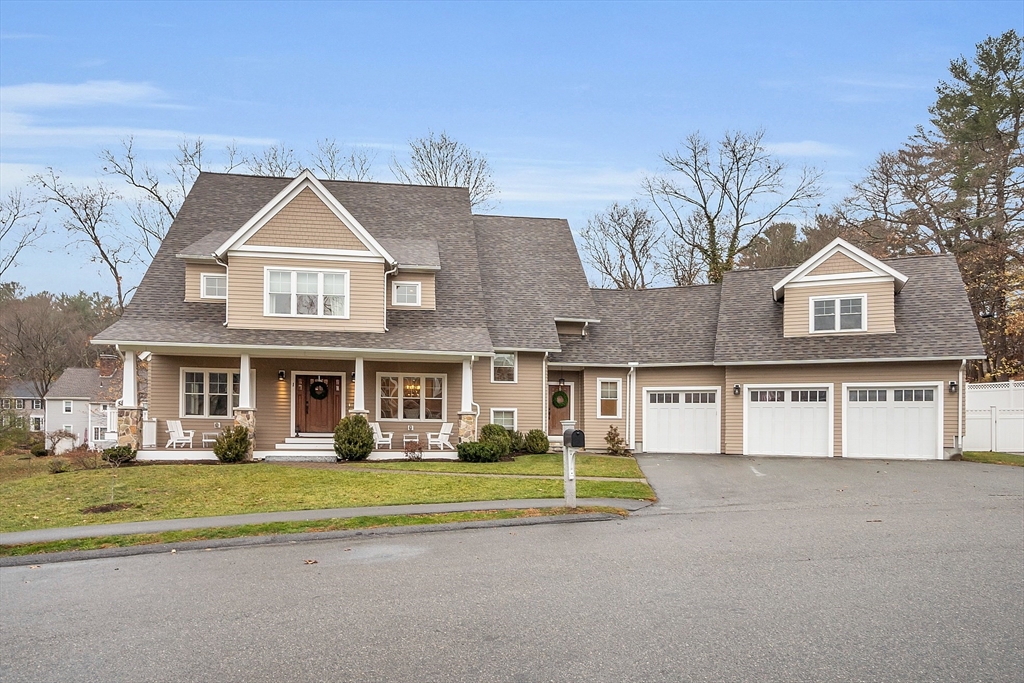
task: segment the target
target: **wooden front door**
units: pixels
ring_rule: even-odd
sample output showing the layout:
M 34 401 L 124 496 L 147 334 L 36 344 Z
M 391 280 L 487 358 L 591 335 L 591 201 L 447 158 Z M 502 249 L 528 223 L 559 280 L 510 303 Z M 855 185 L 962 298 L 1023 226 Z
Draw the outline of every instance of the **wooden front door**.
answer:
M 342 376 L 298 375 L 295 381 L 295 433 L 331 433 L 342 418 L 343 391 L 342 390 L 343 380 Z
M 573 410 L 573 385 L 568 383 L 560 386 L 558 383 L 549 384 L 548 393 L 548 423 L 549 427 L 548 431 L 549 435 L 560 435 L 563 433 L 561 421 L 572 419 Z M 568 398 L 568 401 L 564 407 L 560 408 L 555 407 L 554 402 L 554 394 L 560 390 L 564 391 Z

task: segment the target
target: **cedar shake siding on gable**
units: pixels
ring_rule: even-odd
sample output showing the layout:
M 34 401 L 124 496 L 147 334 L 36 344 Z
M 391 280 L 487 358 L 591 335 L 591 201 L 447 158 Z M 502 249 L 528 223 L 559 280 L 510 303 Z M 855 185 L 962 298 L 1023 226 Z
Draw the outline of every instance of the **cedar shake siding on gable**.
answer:
M 364 252 L 368 250 L 358 238 L 312 191 L 307 188 L 301 192 L 246 241 L 246 245 L 276 247 L 297 247 L 348 250 Z
M 199 263 L 187 262 L 185 266 L 185 295 L 184 300 L 188 302 L 222 302 L 223 300 L 202 298 L 202 273 L 210 273 L 220 275 L 226 274 L 227 270 L 221 265 L 214 263 Z
M 250 329 L 317 330 L 365 332 L 383 332 L 384 324 L 384 267 L 383 263 L 329 261 L 306 259 L 273 259 L 236 255 L 230 257 L 229 277 L 228 327 Z M 333 270 L 347 270 L 350 277 L 349 318 L 264 316 L 265 287 L 264 276 L 266 267 L 288 269 Z
M 386 290 L 387 302 L 387 309 L 392 310 L 434 310 L 436 306 L 435 273 L 413 272 L 404 272 L 400 271 L 394 275 L 389 276 Z M 393 289 L 392 284 L 395 282 L 416 282 L 420 283 L 421 306 L 393 305 Z
M 845 254 L 837 252 L 807 274 L 810 276 L 820 276 L 851 273 L 870 272 L 867 268 L 858 263 Z
M 784 302 L 784 337 L 790 337 L 832 335 L 856 335 L 894 333 L 896 329 L 894 316 L 895 296 L 892 281 L 855 284 L 843 284 L 831 283 L 808 287 L 786 287 Z M 867 331 L 861 331 L 817 333 L 810 332 L 810 297 L 858 295 L 866 294 Z
M 517 383 L 491 383 L 491 359 L 486 357 L 473 363 L 473 399 L 480 407 L 480 425 L 491 423 L 491 408 L 517 409 L 517 430 L 524 432 L 534 429 L 543 429 L 543 414 L 546 409 L 546 397 L 543 391 L 543 354 L 536 353 L 518 352 Z

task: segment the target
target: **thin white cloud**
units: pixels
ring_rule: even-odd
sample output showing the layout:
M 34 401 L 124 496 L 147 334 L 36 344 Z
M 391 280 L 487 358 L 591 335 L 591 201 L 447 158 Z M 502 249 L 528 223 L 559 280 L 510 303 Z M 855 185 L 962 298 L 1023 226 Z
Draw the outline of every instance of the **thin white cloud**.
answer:
M 568 203 L 596 203 L 595 210 L 612 201 L 627 201 L 637 196 L 640 190 L 642 178 L 648 173 L 644 168 L 628 171 L 606 168 L 567 167 L 563 165 L 550 165 L 540 162 L 527 166 L 522 166 L 495 175 L 495 182 L 501 189 L 499 199 L 503 201 L 563 204 Z
M 806 141 L 788 142 L 766 143 L 765 148 L 770 152 L 779 156 L 808 157 L 852 156 L 852 152 L 840 147 L 812 140 L 804 140 Z
M 140 82 L 104 81 L 89 81 L 77 84 L 31 83 L 0 87 L 0 106 L 5 110 L 21 111 L 28 109 L 41 109 L 77 106 L 116 105 L 167 105 L 167 94 L 151 84 Z

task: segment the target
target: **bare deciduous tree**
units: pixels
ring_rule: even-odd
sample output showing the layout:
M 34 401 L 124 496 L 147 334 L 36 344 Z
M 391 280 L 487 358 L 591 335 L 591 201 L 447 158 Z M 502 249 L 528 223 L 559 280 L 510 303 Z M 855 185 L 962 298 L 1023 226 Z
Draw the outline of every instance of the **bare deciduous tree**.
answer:
M 394 155 L 389 166 L 399 182 L 447 187 L 468 187 L 471 207 L 475 209 L 492 209 L 497 189 L 492 179 L 492 173 L 486 157 L 473 151 L 468 147 L 450 137 L 443 130 L 438 136 L 431 130 L 426 137 L 410 140 L 410 158 L 407 168 Z
M 326 179 L 335 180 L 373 181 L 372 167 L 376 157 L 363 148 L 349 148 L 347 151 L 332 138 L 317 140 L 316 149 L 310 152 L 310 156 L 314 165 Z
M 616 289 L 646 289 L 656 277 L 658 269 L 658 250 L 662 236 L 653 217 L 646 208 L 634 200 L 627 204 L 614 203 L 603 212 L 592 216 L 581 233 L 584 256 L 588 263 L 600 274 L 603 284 L 611 283 Z
M 20 189 L 13 189 L 6 196 L 0 199 L 0 279 L 9 268 L 16 265 L 19 254 L 38 240 L 46 231 L 41 222 L 41 213 L 39 203 L 25 197 Z
M 123 312 L 126 302 L 134 288 L 125 288 L 122 273 L 125 267 L 137 260 L 137 252 L 131 240 L 111 218 L 113 204 L 120 198 L 118 194 L 101 183 L 91 186 L 78 187 L 62 180 L 54 168 L 48 168 L 45 173 L 34 176 L 33 180 L 44 193 L 46 201 L 56 206 L 61 215 L 60 222 L 72 237 L 72 243 L 87 244 L 92 250 L 91 260 L 102 264 L 108 271 L 115 283 L 119 312 Z
M 296 156 L 293 150 L 283 144 L 268 146 L 260 152 L 245 157 L 244 163 L 250 173 L 261 176 L 280 177 L 294 177 L 302 170 L 302 163 Z
M 804 168 L 794 183 L 787 181 L 785 164 L 772 157 L 763 144 L 764 130 L 749 134 L 740 132 L 726 133 L 713 151 L 710 142 L 698 133 L 691 134 L 679 150 L 661 155 L 670 173 L 645 179 L 644 190 L 671 229 L 684 251 L 693 249 L 705 265 L 708 282 L 720 282 L 724 273 L 735 266 L 737 257 L 773 222 L 788 210 L 803 206 L 821 194 L 818 184 L 821 174 L 814 169 Z

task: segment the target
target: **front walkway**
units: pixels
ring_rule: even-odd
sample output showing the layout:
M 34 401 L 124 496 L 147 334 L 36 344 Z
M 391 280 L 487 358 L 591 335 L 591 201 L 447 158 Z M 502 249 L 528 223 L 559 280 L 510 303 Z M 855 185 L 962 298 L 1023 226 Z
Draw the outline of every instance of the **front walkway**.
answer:
M 217 527 L 355 517 L 445 513 L 454 512 L 563 507 L 564 498 L 475 501 L 454 503 L 399 505 L 255 513 L 225 516 L 175 519 L 44 529 L 0 534 L 0 545 L 12 545 L 118 535 L 155 533 Z M 650 505 L 650 501 L 612 498 L 579 498 L 577 504 L 583 507 L 612 507 L 634 511 Z

